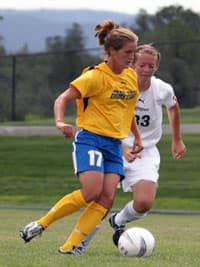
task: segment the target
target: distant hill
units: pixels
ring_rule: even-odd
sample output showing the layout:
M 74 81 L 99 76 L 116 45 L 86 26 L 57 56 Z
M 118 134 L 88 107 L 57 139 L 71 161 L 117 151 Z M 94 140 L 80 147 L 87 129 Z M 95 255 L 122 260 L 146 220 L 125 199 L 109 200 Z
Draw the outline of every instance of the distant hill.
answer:
M 3 16 L 3 20 L 0 21 L 0 34 L 4 39 L 3 45 L 8 53 L 16 53 L 23 45 L 27 44 L 30 52 L 40 52 L 45 51 L 45 39 L 48 37 L 52 37 L 57 35 L 64 36 L 66 29 L 71 27 L 72 23 L 77 22 L 82 26 L 85 38 L 85 48 L 93 48 L 97 47 L 97 40 L 94 36 L 94 28 L 96 24 L 106 19 L 111 19 L 119 23 L 126 23 L 126 25 L 133 25 L 135 16 L 122 13 L 90 10 L 50 10 L 46 9 L 32 10 L 10 10 L 0 9 L 0 16 Z

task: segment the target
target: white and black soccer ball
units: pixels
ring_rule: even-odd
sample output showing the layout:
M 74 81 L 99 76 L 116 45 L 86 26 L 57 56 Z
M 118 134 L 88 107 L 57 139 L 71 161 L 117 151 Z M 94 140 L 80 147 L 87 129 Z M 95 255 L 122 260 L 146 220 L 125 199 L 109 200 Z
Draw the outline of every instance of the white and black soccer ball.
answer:
M 148 230 L 144 228 L 140 227 L 132 227 L 123 232 L 120 237 L 118 243 L 118 248 L 121 254 L 124 256 L 146 257 L 151 256 L 154 250 L 155 246 L 155 239 L 152 233 Z

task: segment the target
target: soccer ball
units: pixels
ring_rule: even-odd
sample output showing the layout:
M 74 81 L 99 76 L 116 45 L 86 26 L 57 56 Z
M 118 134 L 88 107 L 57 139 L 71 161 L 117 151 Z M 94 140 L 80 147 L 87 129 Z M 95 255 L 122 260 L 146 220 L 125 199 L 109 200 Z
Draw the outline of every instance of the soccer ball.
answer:
M 144 228 L 138 227 L 132 227 L 123 232 L 120 237 L 118 243 L 118 248 L 120 252 L 120 253 L 124 256 L 147 257 L 152 255 L 153 251 L 155 247 L 155 239 L 151 232 L 148 230 Z

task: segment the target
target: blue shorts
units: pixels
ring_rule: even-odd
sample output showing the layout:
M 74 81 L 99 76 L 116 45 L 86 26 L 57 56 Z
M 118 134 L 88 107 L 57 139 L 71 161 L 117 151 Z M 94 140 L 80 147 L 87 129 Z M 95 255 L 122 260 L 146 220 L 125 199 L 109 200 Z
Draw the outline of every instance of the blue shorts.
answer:
M 122 153 L 122 149 L 121 140 L 99 135 L 89 132 L 85 130 L 80 130 L 76 135 L 73 143 L 73 147 L 72 154 L 75 173 L 77 174 L 84 171 L 93 170 L 105 173 L 114 173 L 119 174 L 123 179 L 124 175 Z

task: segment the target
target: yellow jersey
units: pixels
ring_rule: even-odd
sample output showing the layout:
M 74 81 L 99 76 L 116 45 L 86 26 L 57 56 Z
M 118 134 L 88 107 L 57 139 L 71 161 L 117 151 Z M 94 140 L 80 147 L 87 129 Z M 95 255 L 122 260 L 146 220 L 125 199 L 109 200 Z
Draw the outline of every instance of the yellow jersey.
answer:
M 73 88 L 75 88 L 81 93 L 81 98 L 77 100 L 77 116 L 76 123 L 78 127 L 100 135 L 120 139 L 126 138 L 130 130 L 135 107 L 139 93 L 136 72 L 131 68 L 126 68 L 119 74 L 115 74 L 104 61 L 103 63 L 97 65 L 91 70 L 85 72 L 69 84 Z

